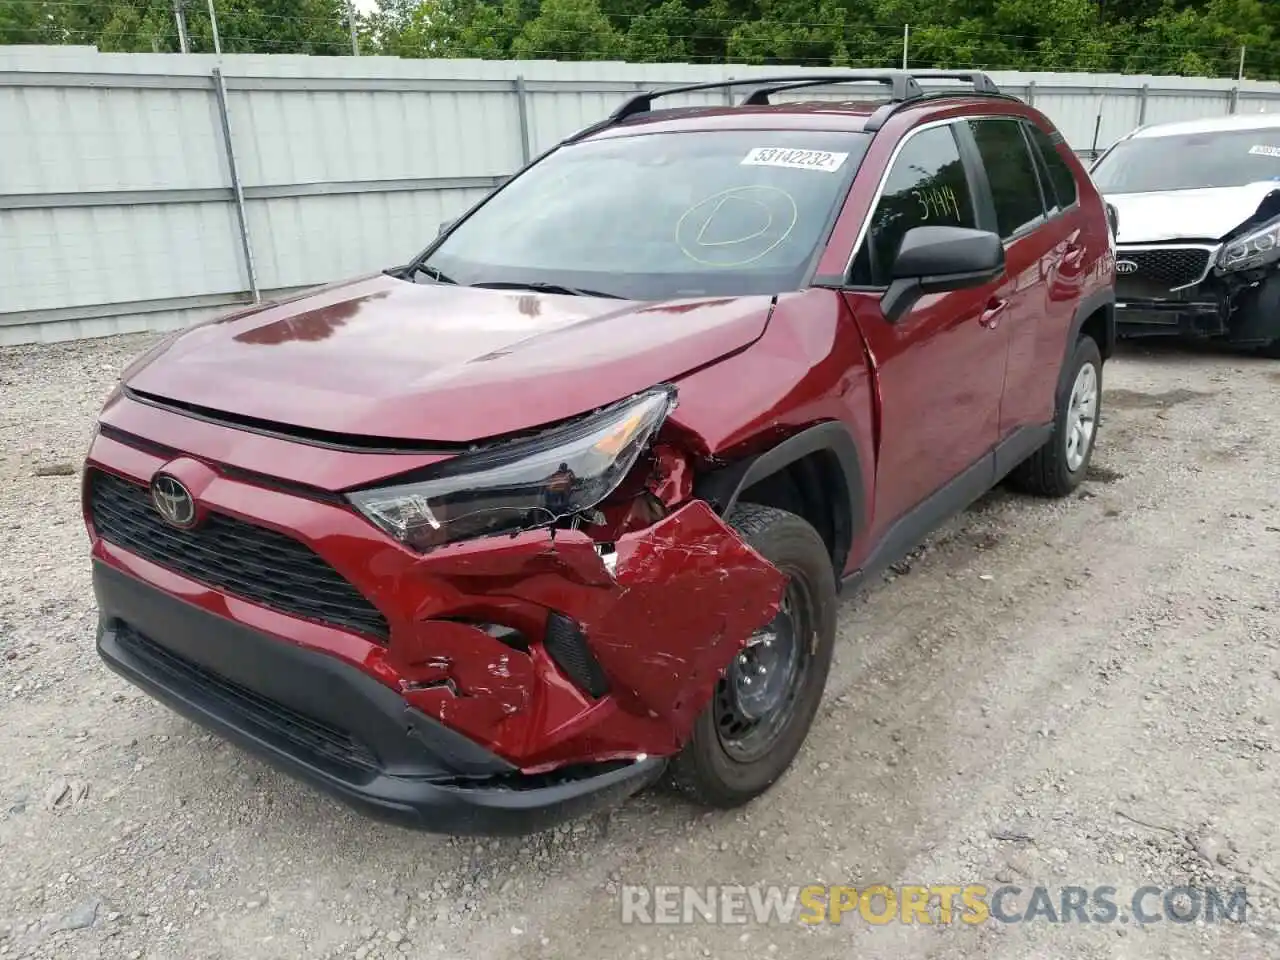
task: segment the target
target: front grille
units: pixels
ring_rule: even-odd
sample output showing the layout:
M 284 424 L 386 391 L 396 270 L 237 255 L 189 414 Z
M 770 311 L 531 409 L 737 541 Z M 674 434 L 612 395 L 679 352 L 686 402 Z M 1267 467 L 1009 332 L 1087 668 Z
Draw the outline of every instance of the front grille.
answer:
M 1177 288 L 1197 283 L 1206 273 L 1211 255 L 1211 250 L 1192 247 L 1168 247 L 1168 248 L 1133 250 L 1117 249 L 1117 263 L 1129 262 L 1135 264 L 1137 269 L 1130 273 L 1117 273 L 1117 295 L 1149 297 L 1166 297 Z
M 90 471 L 89 512 L 95 529 L 103 539 L 198 582 L 290 615 L 340 627 L 386 641 L 390 631 L 384 616 L 349 582 L 309 547 L 286 535 L 213 511 L 193 530 L 180 529 L 167 524 L 155 510 L 147 487 L 99 470 Z
M 139 659 L 145 661 L 154 674 L 163 675 L 166 684 L 211 702 L 214 713 L 224 717 L 230 713 L 243 720 L 248 720 L 278 738 L 288 741 L 293 753 L 340 774 L 362 780 L 379 769 L 379 763 L 372 751 L 345 731 L 301 713 L 210 671 L 155 643 L 122 621 L 114 621 L 117 641 Z

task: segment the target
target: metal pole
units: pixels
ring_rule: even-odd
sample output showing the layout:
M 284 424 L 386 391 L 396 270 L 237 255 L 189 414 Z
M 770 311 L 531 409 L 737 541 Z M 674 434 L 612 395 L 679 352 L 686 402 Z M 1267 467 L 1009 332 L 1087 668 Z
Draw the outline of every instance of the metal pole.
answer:
M 239 232 L 250 290 L 255 303 L 261 302 L 246 215 L 244 193 L 238 172 L 230 123 L 225 82 L 220 67 L 215 67 L 212 72 L 213 83 L 219 111 L 226 155 L 235 202 Z
M 1240 54 L 1237 80 L 1242 82 L 1245 78 L 1244 73 L 1244 68 L 1246 52 L 1246 46 L 1242 45 L 1240 49 Z
M 215 6 L 215 0 L 207 0 L 208 10 L 210 16 L 215 54 L 221 56 L 221 51 L 220 38 L 217 21 Z
M 908 69 L 909 34 L 909 24 L 904 24 L 903 39 L 902 67 L 903 71 Z
M 531 146 L 527 105 L 527 92 L 524 77 L 519 74 L 515 80 L 515 90 L 516 94 L 522 156 L 523 163 L 527 165 L 531 158 Z
M 1098 143 L 1103 115 L 1103 107 L 1104 99 L 1100 98 L 1090 154 L 1092 159 L 1096 159 L 1098 155 Z
M 353 56 L 360 56 L 357 35 L 356 18 L 352 0 L 346 0 L 346 9 L 349 22 L 352 50 Z
M 184 0 L 174 0 L 174 13 L 180 44 L 180 50 L 184 55 L 190 52 L 183 7 Z
M 1138 126 L 1144 126 L 1146 123 L 1149 92 L 1149 84 L 1144 83 L 1141 88 L 1140 93 Z

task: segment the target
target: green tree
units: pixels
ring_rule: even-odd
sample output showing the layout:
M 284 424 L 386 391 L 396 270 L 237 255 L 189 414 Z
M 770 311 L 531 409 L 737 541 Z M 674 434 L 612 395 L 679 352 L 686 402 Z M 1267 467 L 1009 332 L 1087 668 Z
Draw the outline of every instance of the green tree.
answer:
M 623 40 L 624 58 L 631 62 L 663 62 L 691 60 L 694 56 L 695 27 L 691 12 L 682 0 L 666 0 L 648 11 L 630 16 L 626 25 Z
M 728 36 L 727 52 L 730 59 L 756 64 L 791 64 L 815 66 L 848 65 L 849 57 L 845 42 L 848 10 L 839 0 L 758 0 L 759 18 L 737 25 Z
M 1176 74 L 1231 76 L 1237 72 L 1241 46 L 1246 49 L 1246 70 L 1250 69 L 1249 50 L 1253 51 L 1252 76 L 1278 76 L 1280 48 L 1280 4 L 1275 0 L 1211 0 L 1201 8 L 1195 9 L 1166 2 L 1159 12 L 1144 23 L 1144 29 L 1135 36 L 1131 51 L 1123 66 L 1131 72 L 1150 72 L 1154 69 Z
M 616 60 L 623 58 L 624 40 L 601 9 L 598 0 L 542 0 L 538 15 L 524 25 L 512 45 L 512 55 L 519 59 Z
M 56 6 L 37 0 L 0 0 L 0 44 L 39 44 L 84 43 L 83 39 L 67 35 L 65 28 L 58 22 Z
M 502 5 L 471 0 L 433 0 L 412 4 L 396 0 L 397 7 L 391 10 L 381 9 L 371 17 L 372 32 L 375 36 L 373 47 L 379 53 L 390 56 L 500 59 L 509 56 L 512 43 L 520 29 L 518 0 L 508 0 Z
M 357 21 L 363 52 L 404 57 L 469 57 L 819 65 L 898 66 L 902 53 L 902 24 L 911 24 L 910 66 L 1235 76 L 1242 47 L 1246 49 L 1245 70 L 1249 79 L 1280 79 L 1280 0 L 988 0 L 659 0 L 440 0 L 377 0 L 378 8 Z M 95 44 L 108 51 L 171 51 L 179 49 L 170 0 L 0 0 L 0 43 Z M 351 49 L 344 0 L 216 0 L 223 48 L 230 52 L 345 54 Z M 195 51 L 212 50 L 211 26 L 202 0 L 185 0 L 190 41 Z

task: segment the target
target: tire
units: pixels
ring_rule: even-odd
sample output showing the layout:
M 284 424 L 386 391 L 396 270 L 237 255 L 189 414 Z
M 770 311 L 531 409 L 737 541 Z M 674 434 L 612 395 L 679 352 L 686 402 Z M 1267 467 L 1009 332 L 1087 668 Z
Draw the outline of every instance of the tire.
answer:
M 1009 478 L 1011 486 L 1026 493 L 1048 497 L 1065 497 L 1074 491 L 1086 476 L 1094 449 L 1101 412 L 1102 390 L 1102 359 L 1098 345 L 1092 337 L 1084 336 L 1077 343 L 1056 398 L 1055 416 L 1050 437 L 1044 444 L 1011 472 Z M 1086 367 L 1092 367 L 1093 391 L 1092 416 L 1082 454 L 1078 456 L 1080 439 L 1078 434 L 1073 446 L 1072 435 L 1079 405 L 1076 401 L 1086 388 L 1081 381 Z
M 835 576 L 830 552 L 815 529 L 799 516 L 780 509 L 747 503 L 734 508 L 727 521 L 751 547 L 789 576 L 782 610 L 769 627 L 758 632 L 720 678 L 711 702 L 695 723 L 689 742 L 669 767 L 669 784 L 699 804 L 724 809 L 740 806 L 767 790 L 790 766 L 806 738 L 821 701 L 831 663 L 835 633 L 837 600 Z M 768 678 L 752 693 L 740 684 L 744 675 L 751 684 L 758 666 L 765 664 Z M 786 653 L 774 653 L 775 647 L 795 654 L 794 673 L 776 663 Z M 750 695 L 764 698 L 745 714 L 737 708 Z M 778 706 L 765 712 L 764 706 L 776 698 Z
M 1240 322 L 1235 332 L 1241 337 L 1264 339 L 1263 345 L 1253 348 L 1256 354 L 1265 358 L 1280 359 L 1280 336 L 1265 343 L 1265 338 L 1277 331 L 1277 325 L 1280 321 L 1280 273 L 1273 273 L 1259 286 L 1240 299 L 1238 315 Z

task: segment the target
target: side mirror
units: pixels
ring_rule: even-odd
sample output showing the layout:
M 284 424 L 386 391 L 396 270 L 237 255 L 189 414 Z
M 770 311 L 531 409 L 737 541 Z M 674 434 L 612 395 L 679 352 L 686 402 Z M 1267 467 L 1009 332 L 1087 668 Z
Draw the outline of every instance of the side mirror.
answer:
M 1108 202 L 1105 205 L 1107 218 L 1113 239 L 1118 239 L 1119 215 L 1119 210 L 1112 204 Z
M 904 235 L 891 269 L 891 282 L 881 299 L 882 311 L 889 322 L 897 322 L 921 296 L 985 285 L 1003 274 L 1005 263 L 1004 248 L 999 236 L 989 231 L 947 226 L 926 226 L 911 229 Z
M 444 235 L 457 220 L 448 220 L 440 223 L 437 232 L 437 238 L 438 238 Z

